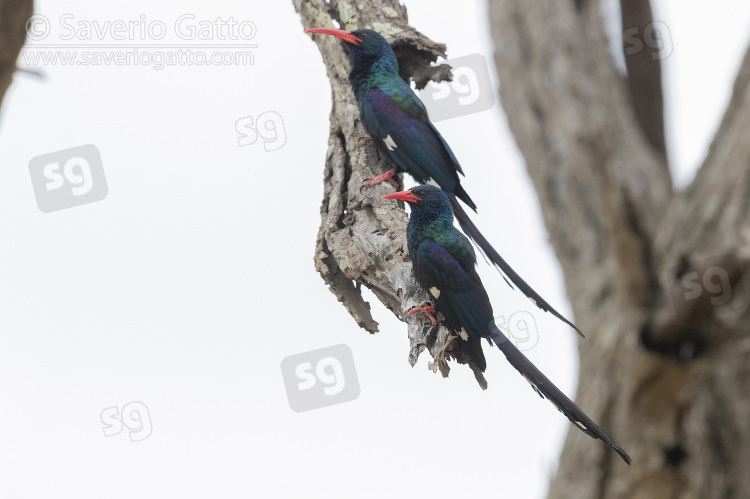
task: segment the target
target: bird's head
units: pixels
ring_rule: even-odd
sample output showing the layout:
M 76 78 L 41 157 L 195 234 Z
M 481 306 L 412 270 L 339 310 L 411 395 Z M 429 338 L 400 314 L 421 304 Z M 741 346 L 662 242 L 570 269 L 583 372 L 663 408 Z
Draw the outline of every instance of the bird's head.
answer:
M 426 222 L 439 218 L 445 220 L 452 222 L 453 218 L 453 212 L 450 201 L 447 195 L 440 189 L 431 185 L 420 185 L 411 189 L 386 195 L 381 198 L 386 199 L 394 199 L 403 201 L 409 204 L 412 211 L 411 217 Z
M 329 28 L 314 28 L 304 31 L 308 33 L 316 33 L 334 36 L 344 41 L 345 49 L 350 59 L 353 73 L 368 69 L 377 63 L 382 68 L 398 71 L 398 63 L 395 54 L 385 38 L 375 31 L 368 29 L 362 29 L 351 31 Z

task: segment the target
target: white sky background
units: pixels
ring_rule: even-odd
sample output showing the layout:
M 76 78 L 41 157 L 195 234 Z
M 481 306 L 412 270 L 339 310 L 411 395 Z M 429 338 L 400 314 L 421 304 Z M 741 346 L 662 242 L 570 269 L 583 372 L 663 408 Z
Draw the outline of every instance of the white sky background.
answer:
M 312 261 L 318 225 L 331 93 L 319 51 L 303 30 L 290 1 L 218 2 L 129 2 L 37 1 L 37 11 L 55 22 L 63 13 L 75 14 L 75 20 L 164 20 L 169 27 L 180 14 L 191 13 L 198 19 L 250 19 L 258 26 L 254 66 L 148 68 L 143 66 L 41 67 L 45 80 L 18 73 L 3 105 L 0 126 L 0 372 L 0 497 L 274 497 L 358 498 L 543 497 L 570 423 L 532 391 L 496 350 L 487 349 L 489 390 L 482 392 L 467 369 L 456 366 L 448 380 L 428 370 L 426 353 L 415 368 L 408 366 L 406 327 L 375 301 L 372 310 L 382 332 L 372 336 L 359 329 L 316 274 Z M 750 31 L 750 4 L 741 0 L 716 0 L 711 11 L 697 1 L 655 1 L 656 17 L 669 25 L 674 51 L 664 62 L 669 149 L 678 186 L 689 182 L 717 126 Z M 537 200 L 497 102 L 493 110 L 438 123 L 468 175 L 463 184 L 480 207 L 479 226 L 522 276 L 565 315 L 570 314 L 559 267 L 548 244 Z M 362 392 L 358 400 L 304 413 L 290 410 L 278 365 L 285 356 L 342 343 L 352 347 Z M 89 143 L 100 149 L 110 193 L 104 201 L 46 214 L 37 208 L 27 166 L 31 157 Z M 535 314 L 540 343 L 527 353 L 567 394 L 574 394 L 577 365 L 575 333 L 548 314 L 540 313 L 482 262 L 480 271 L 499 316 L 525 309 Z M 493 62 L 484 2 L 466 3 L 457 11 L 452 1 L 407 1 L 411 24 L 432 38 L 447 43 L 451 57 L 480 53 Z M 154 433 L 142 442 L 131 443 L 126 434 L 103 437 L 101 410 L 142 400 L 149 408 Z M 278 151 L 265 152 L 261 143 L 238 148 L 235 121 L 271 110 L 282 115 L 288 142 Z

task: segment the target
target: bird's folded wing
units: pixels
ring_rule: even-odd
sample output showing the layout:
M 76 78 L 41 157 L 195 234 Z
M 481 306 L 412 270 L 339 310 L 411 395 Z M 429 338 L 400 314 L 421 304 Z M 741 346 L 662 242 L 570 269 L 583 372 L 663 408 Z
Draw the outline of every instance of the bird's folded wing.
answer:
M 460 168 L 452 152 L 432 124 L 419 111 L 419 107 L 412 105 L 402 109 L 401 105 L 390 96 L 381 90 L 371 90 L 361 104 L 362 116 L 365 127 L 371 135 L 402 169 L 408 172 L 419 182 L 425 184 L 433 182 L 450 192 L 454 190 L 458 182 L 457 172 Z

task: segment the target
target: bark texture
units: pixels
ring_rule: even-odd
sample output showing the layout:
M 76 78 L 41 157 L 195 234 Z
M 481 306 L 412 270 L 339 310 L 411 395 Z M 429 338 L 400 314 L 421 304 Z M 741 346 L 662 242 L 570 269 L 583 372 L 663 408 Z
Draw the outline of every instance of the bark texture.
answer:
M 420 291 L 412 276 L 405 235 L 407 220 L 405 212 L 393 209 L 393 201 L 380 200 L 381 196 L 394 191 L 386 182 L 371 188 L 363 188 L 363 181 L 392 167 L 388 158 L 379 157 L 375 147 L 364 143 L 365 132 L 360 121 L 355 99 L 348 82 L 350 65 L 340 40 L 333 37 L 317 35 L 312 38 L 320 49 L 332 88 L 332 108 L 330 120 L 330 135 L 324 173 L 324 196 L 321 208 L 321 222 L 314 259 L 315 265 L 332 292 L 362 328 L 374 334 L 379 328 L 371 315 L 370 306 L 361 296 L 361 285 L 370 288 L 381 302 L 400 319 L 407 322 L 410 343 L 409 362 L 413 365 L 426 347 L 434 358 L 429 367 L 447 377 L 450 369 L 447 361 L 452 358 L 472 369 L 480 386 L 486 388 L 486 382 L 482 374 L 463 350 L 463 345 L 442 326 L 432 327 L 424 316 L 406 314 L 409 309 L 429 302 L 430 298 Z M 316 27 L 332 27 L 334 19 L 342 29 L 372 28 L 382 34 L 392 46 L 398 57 L 401 75 L 407 81 L 412 77 L 420 89 L 430 80 L 441 81 L 450 77 L 448 65 L 432 66 L 439 56 L 445 56 L 445 46 L 430 40 L 407 24 L 406 9 L 396 0 L 374 0 L 366 3 L 343 0 L 329 2 L 294 0 L 294 5 L 301 18 L 304 29 Z
M 33 0 L 0 0 L 0 103 L 1 105 L 6 92 L 12 81 L 13 75 L 16 70 L 16 61 L 26 38 L 26 23 L 33 13 Z
M 750 374 L 750 316 L 747 305 L 750 216 L 750 55 L 745 57 L 729 106 L 706 159 L 691 186 L 674 193 L 665 156 L 654 142 L 661 122 L 660 95 L 655 97 L 654 76 L 635 61 L 629 61 L 630 79 L 620 78 L 608 50 L 598 1 L 551 2 L 544 0 L 489 0 L 489 12 L 503 107 L 538 193 L 549 236 L 562 266 L 577 325 L 591 334 L 580 345 L 581 366 L 577 402 L 631 454 L 634 464 L 629 468 L 603 446 L 591 446 L 588 438 L 574 430 L 568 433 L 558 472 L 550 487 L 550 498 L 736 498 L 750 496 Z M 650 8 L 639 1 L 632 11 L 630 15 L 650 16 Z M 634 85 L 634 78 L 650 83 Z

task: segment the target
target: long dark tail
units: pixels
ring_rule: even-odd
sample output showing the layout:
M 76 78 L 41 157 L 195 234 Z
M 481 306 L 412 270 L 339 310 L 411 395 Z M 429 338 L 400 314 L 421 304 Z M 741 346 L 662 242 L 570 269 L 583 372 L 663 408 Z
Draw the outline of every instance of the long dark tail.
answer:
M 468 206 L 475 212 L 477 212 L 477 206 L 469 196 L 467 192 L 466 192 L 463 187 L 460 183 L 456 185 L 455 192 L 455 196 L 462 201 Z M 449 197 L 451 197 L 451 193 L 447 193 Z
M 593 438 L 602 440 L 618 453 L 623 460 L 630 466 L 632 458 L 620 447 L 572 401 L 562 392 L 525 356 L 518 350 L 496 326 L 493 322 L 490 326 L 490 336 L 504 354 L 509 362 L 529 383 L 532 387 L 542 398 L 546 398 L 577 427 Z
M 453 208 L 455 217 L 466 235 L 473 241 L 484 255 L 501 273 L 509 286 L 513 287 L 510 282 L 514 284 L 538 307 L 544 311 L 548 312 L 573 328 L 583 337 L 584 336 L 576 326 L 558 312 L 515 272 L 512 268 L 499 254 L 485 238 L 471 220 L 458 201 L 456 195 L 448 194 Z

